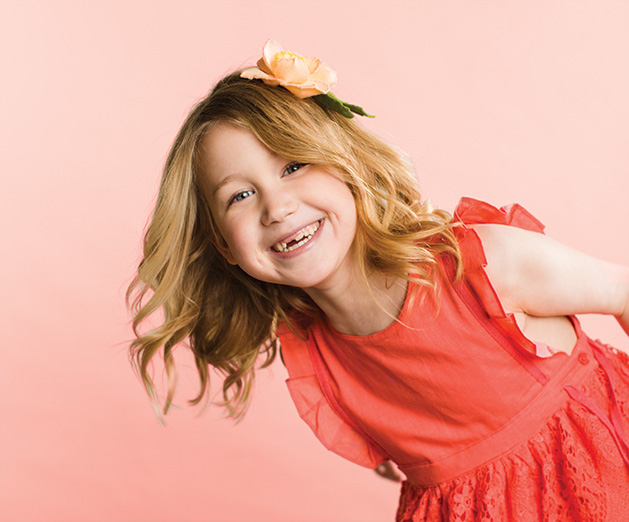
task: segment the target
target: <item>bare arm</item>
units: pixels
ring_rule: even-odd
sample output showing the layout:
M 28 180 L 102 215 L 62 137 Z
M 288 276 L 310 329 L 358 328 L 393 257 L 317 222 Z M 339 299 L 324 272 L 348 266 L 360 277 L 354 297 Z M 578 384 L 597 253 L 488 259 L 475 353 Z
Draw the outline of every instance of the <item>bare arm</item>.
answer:
M 513 312 L 519 311 L 535 316 L 552 316 L 593 313 L 614 315 L 624 330 L 629 335 L 629 267 L 609 263 L 587 255 L 561 244 L 543 235 L 508 226 L 487 224 L 474 226 L 483 244 L 487 259 L 487 273 L 505 308 Z

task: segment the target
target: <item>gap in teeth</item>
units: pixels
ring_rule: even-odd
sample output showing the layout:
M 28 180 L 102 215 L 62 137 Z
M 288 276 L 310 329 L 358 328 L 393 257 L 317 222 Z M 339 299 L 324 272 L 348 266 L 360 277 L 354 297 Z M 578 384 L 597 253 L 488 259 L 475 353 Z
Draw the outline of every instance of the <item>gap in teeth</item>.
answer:
M 317 222 L 313 224 L 306 227 L 298 232 L 293 240 L 289 241 L 289 243 L 282 242 L 278 242 L 274 247 L 275 250 L 279 252 L 289 252 L 298 248 L 308 242 L 319 228 L 320 224 L 321 223 Z

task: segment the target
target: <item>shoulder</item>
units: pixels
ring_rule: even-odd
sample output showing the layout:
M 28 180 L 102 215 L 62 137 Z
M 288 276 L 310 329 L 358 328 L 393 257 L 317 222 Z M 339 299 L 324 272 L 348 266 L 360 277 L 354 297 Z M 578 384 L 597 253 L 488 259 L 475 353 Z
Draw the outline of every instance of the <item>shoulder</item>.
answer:
M 494 258 L 499 258 L 511 254 L 515 251 L 522 240 L 528 241 L 534 236 L 539 236 L 539 234 L 508 225 L 487 223 L 488 224 L 477 224 L 467 225 L 477 233 L 481 240 L 486 253 Z
M 546 237 L 541 234 L 502 224 L 475 224 L 469 227 L 474 230 L 479 237 L 484 251 L 486 262 L 485 270 L 505 309 L 512 311 L 521 311 L 518 301 L 517 290 L 523 269 L 522 264 L 527 262 L 524 257 L 536 250 L 538 239 Z
M 512 268 L 545 255 L 552 255 L 561 245 L 543 234 L 513 226 L 500 224 L 475 224 L 470 226 L 480 238 L 488 263 L 492 265 L 492 269 L 503 269 Z

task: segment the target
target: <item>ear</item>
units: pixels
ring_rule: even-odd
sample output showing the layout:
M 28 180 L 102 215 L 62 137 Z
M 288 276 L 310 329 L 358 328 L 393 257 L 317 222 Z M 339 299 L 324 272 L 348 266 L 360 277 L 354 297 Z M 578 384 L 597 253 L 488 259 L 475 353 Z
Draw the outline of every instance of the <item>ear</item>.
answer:
M 218 233 L 213 239 L 212 237 L 212 242 L 215 247 L 218 251 L 226 260 L 229 264 L 234 265 L 238 265 L 234 258 L 229 247 L 222 236 Z

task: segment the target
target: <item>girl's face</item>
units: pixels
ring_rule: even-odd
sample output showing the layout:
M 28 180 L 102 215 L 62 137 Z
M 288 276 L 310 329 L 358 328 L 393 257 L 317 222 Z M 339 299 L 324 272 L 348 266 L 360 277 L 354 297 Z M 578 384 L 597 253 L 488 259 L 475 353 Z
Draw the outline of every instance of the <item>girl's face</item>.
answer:
M 323 290 L 334 287 L 345 277 L 352 277 L 353 271 L 350 256 L 350 248 L 356 232 L 356 208 L 352 194 L 344 182 L 329 171 L 316 165 L 302 164 L 278 156 L 265 147 L 251 132 L 228 123 L 218 123 L 204 138 L 201 151 L 204 168 L 199 177 L 200 185 L 209 203 L 212 216 L 221 235 L 216 246 L 229 263 L 238 265 L 252 277 L 267 282 Z

